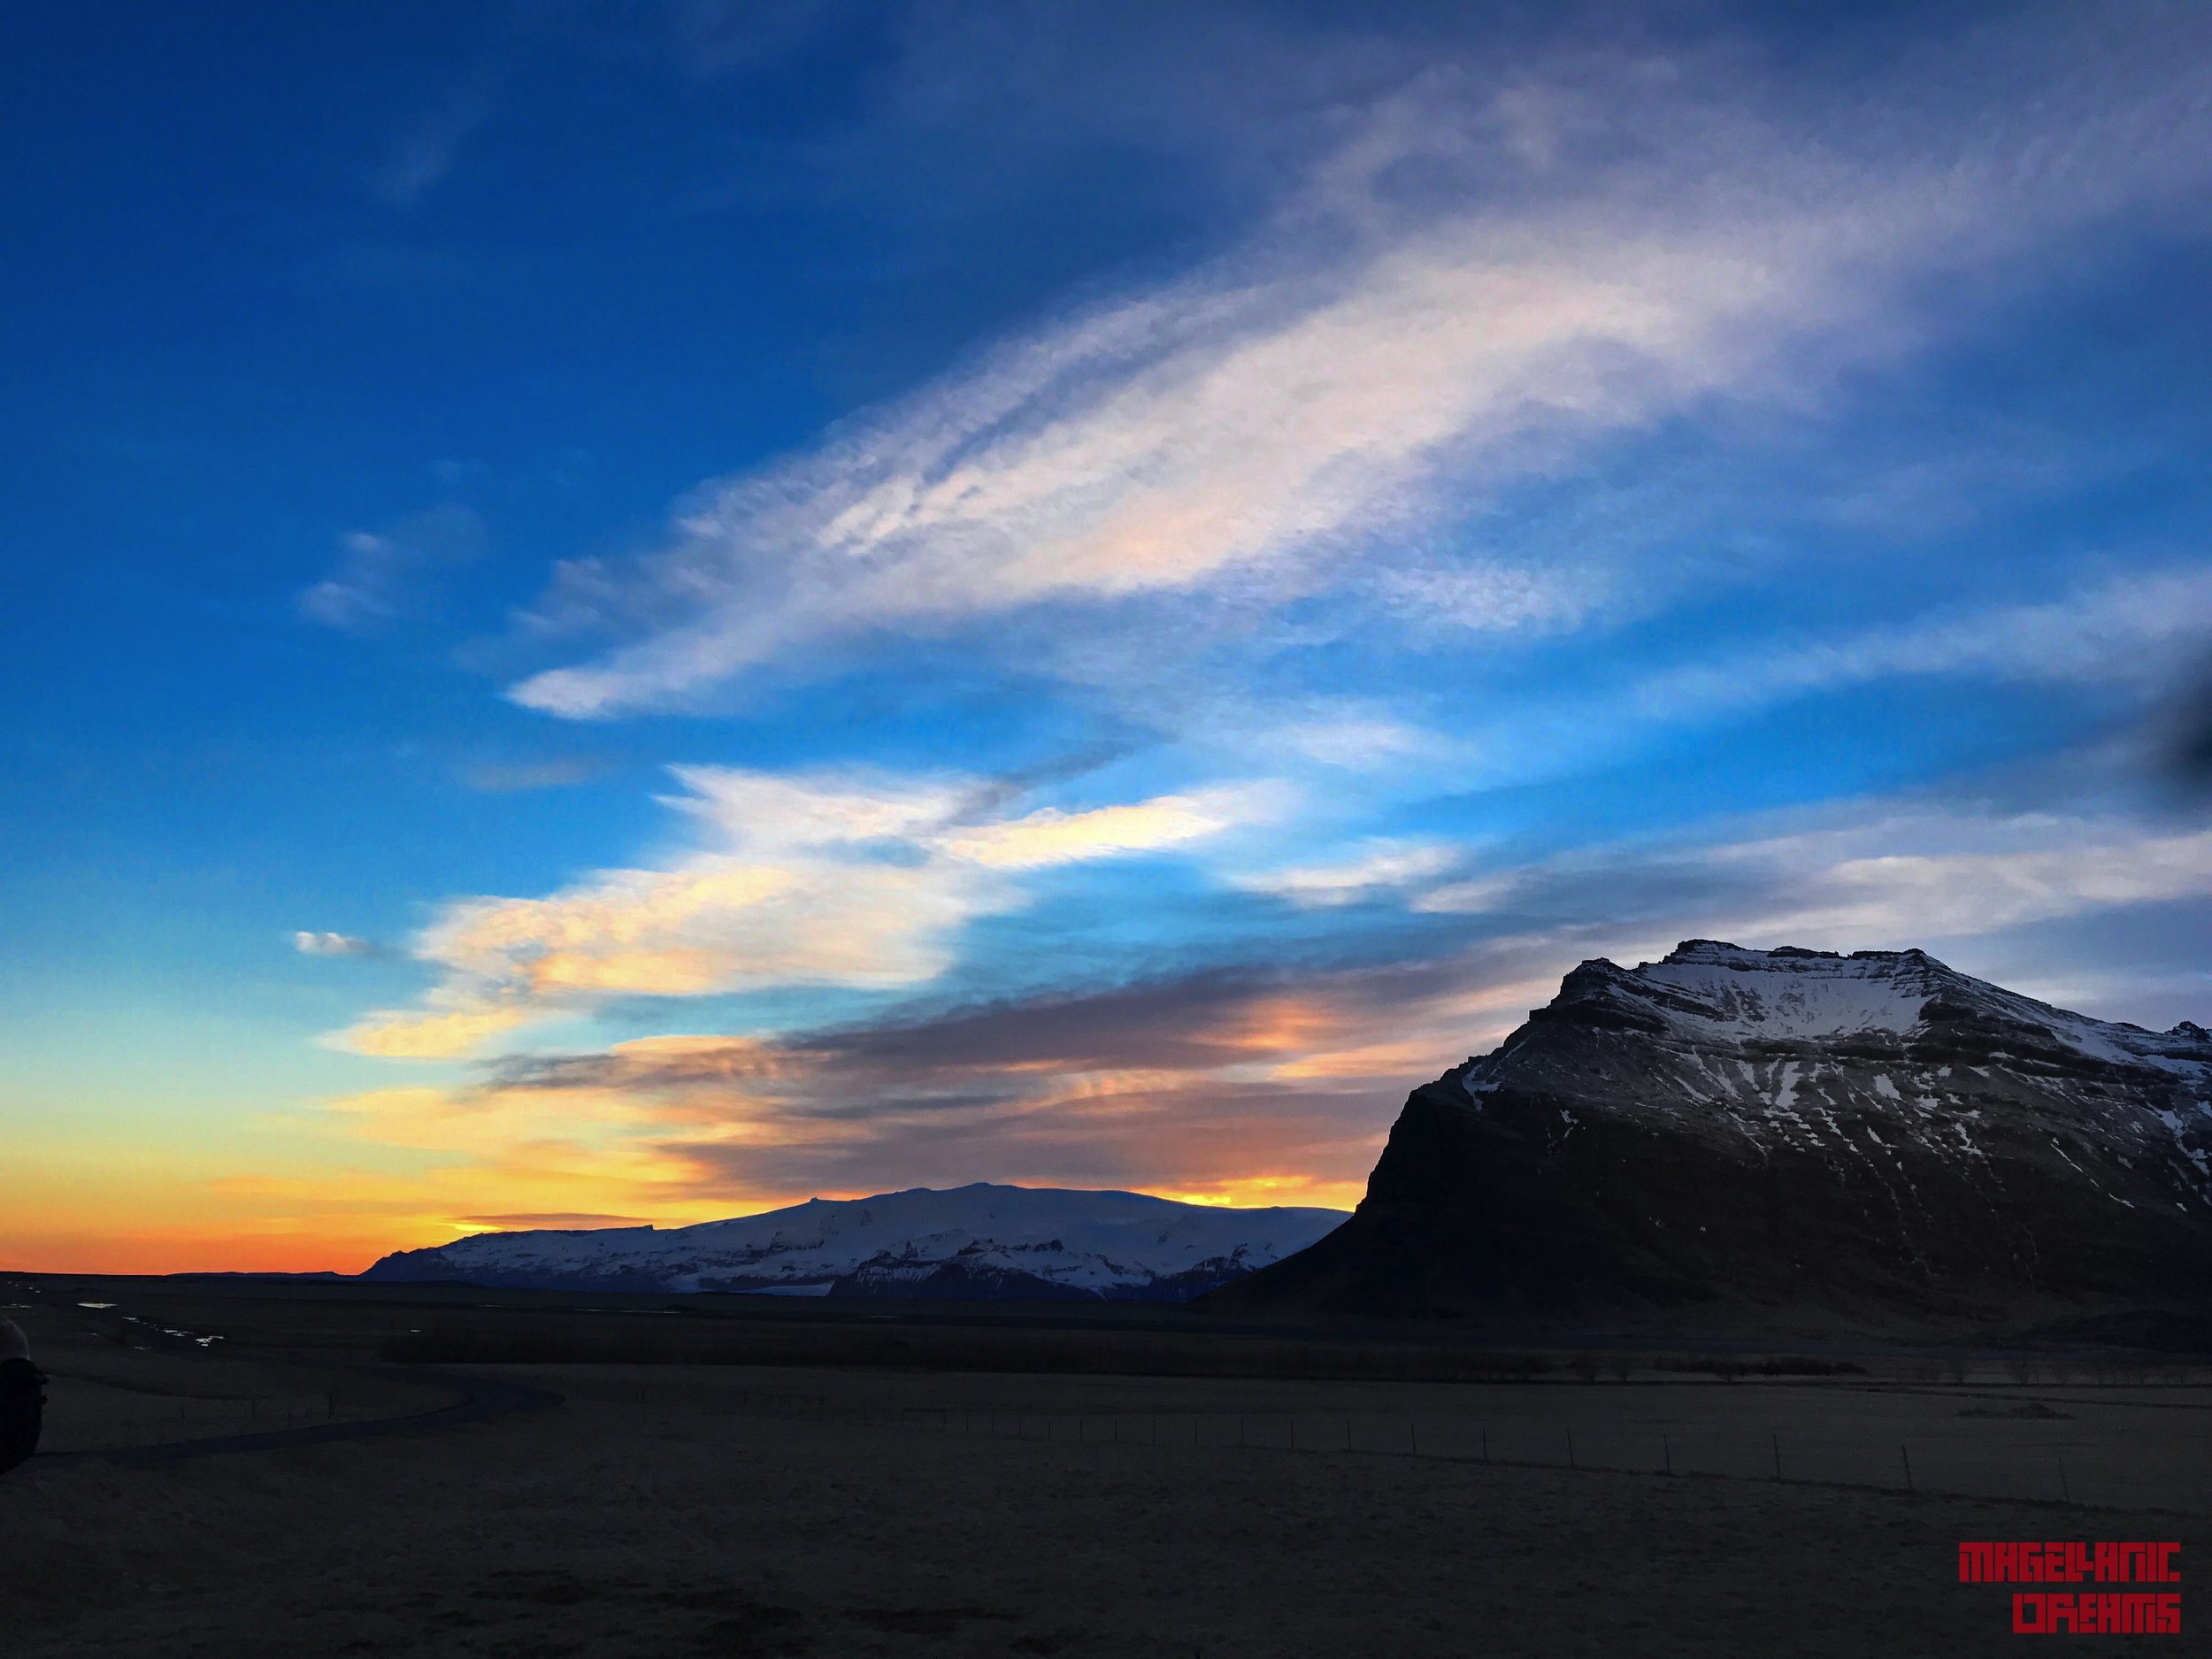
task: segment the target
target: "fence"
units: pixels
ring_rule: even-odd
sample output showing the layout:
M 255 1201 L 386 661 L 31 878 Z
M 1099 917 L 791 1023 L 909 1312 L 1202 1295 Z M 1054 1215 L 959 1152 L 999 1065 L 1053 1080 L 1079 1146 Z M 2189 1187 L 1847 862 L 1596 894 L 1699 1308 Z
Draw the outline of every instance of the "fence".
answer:
M 1681 1479 L 1709 1478 L 2087 1507 L 2206 1509 L 2208 1494 L 2197 1474 L 2147 1455 L 2135 1457 L 2108 1443 L 2005 1444 L 1976 1435 L 1910 1434 L 1893 1440 L 1770 1427 L 1655 1426 L 1539 1418 L 1272 1412 L 1113 1414 L 907 1407 L 898 1421 L 910 1432 L 977 1440 L 1163 1448 L 1187 1452 L 1229 1450 L 1386 1456 Z

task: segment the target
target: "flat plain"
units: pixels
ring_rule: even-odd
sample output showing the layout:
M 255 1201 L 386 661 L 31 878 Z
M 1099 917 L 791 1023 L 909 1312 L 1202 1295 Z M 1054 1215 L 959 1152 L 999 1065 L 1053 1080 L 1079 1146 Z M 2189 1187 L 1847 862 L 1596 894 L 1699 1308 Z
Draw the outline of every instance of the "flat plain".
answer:
M 1071 1315 L 1081 1369 L 902 1365 L 958 1321 L 879 1309 L 814 1316 L 832 1333 L 865 1324 L 875 1360 L 832 1364 L 687 1363 L 666 1357 L 682 1317 L 653 1308 L 564 1311 L 664 1356 L 631 1363 L 390 1363 L 402 1339 L 545 1311 L 526 1299 L 373 1299 L 348 1291 L 45 1281 L 7 1296 L 54 1379 L 48 1452 L 0 1482 L 0 1619 L 12 1655 L 1238 1655 L 2012 1653 L 2008 1592 L 1955 1581 L 1961 1539 L 2180 1539 L 2185 1577 L 2212 1531 L 2212 1392 L 2203 1370 L 2093 1356 L 2047 1361 L 1865 1356 L 1814 1377 L 1751 1368 L 1726 1381 L 1651 1354 L 1517 1356 L 1514 1379 L 1423 1381 L 1343 1376 L 1122 1375 L 1094 1369 L 1102 1333 Z M 524 1385 L 480 1420 L 297 1443 L 432 1412 L 467 1395 L 473 1377 Z

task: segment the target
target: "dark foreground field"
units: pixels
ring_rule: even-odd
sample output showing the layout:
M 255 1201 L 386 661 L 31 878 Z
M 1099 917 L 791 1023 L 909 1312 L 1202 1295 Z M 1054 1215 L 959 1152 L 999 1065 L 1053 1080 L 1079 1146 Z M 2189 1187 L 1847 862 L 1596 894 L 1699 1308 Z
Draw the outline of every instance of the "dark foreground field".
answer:
M 1962 1538 L 2181 1539 L 2185 1572 L 2212 1531 L 2212 1391 L 2205 1370 L 2110 1356 L 1712 1356 L 1602 1350 L 1389 1356 L 1364 1377 L 1348 1351 L 1280 1336 L 1222 1340 L 1171 1312 L 1118 1333 L 1111 1310 L 1038 1315 L 820 1309 L 715 1318 L 455 1292 L 368 1297 L 359 1288 L 47 1280 L 0 1289 L 55 1377 L 50 1452 L 0 1482 L 0 1622 L 9 1654 L 939 1655 L 1184 1655 L 2013 1653 L 2006 1591 L 1955 1582 Z M 626 1359 L 447 1366 L 379 1358 L 474 1332 L 541 1348 L 628 1345 Z M 1092 1368 L 1122 1338 L 1166 1375 L 1116 1375 Z M 1415 1363 L 1491 1380 L 1397 1381 Z M 1204 1374 L 1259 1368 L 1265 1352 L 1293 1376 Z M 758 1363 L 807 1343 L 818 1363 Z M 974 1369 L 937 1369 L 946 1350 L 983 1358 Z M 1678 1366 L 1752 1367 L 1732 1382 Z M 2153 1650 L 2200 1650 L 2193 1633 Z

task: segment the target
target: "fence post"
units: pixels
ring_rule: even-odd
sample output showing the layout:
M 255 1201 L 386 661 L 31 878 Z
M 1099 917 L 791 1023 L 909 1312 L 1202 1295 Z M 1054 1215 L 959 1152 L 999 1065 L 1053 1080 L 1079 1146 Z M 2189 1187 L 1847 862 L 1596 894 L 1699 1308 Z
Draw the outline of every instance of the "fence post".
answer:
M 1910 1466 L 1909 1453 L 1904 1443 L 1901 1442 L 1900 1449 L 1909 1493 L 1916 1492 Z
M 1772 1433 L 1773 1454 L 1775 1472 L 1775 1478 L 1778 1482 L 1783 1478 L 1778 1440 L 1778 1431 Z
M 1564 1428 L 1571 1470 L 1578 1468 L 1571 1432 L 1571 1427 L 1570 1424 Z
M 1671 1477 L 1671 1442 L 1666 1433 L 1663 1431 L 1663 1455 L 1664 1462 L 1664 1472 Z

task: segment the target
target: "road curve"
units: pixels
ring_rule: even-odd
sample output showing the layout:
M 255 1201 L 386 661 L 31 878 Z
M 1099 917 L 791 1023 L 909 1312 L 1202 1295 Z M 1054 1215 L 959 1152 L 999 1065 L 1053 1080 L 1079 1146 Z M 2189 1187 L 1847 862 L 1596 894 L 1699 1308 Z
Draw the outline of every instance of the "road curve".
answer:
M 98 1461 L 126 1466 L 155 1466 L 204 1457 L 435 1432 L 558 1405 L 564 1397 L 555 1392 L 510 1380 L 460 1372 L 440 1372 L 439 1377 L 460 1388 L 462 1397 L 441 1408 L 395 1417 L 158 1443 L 148 1446 L 37 1454 L 29 1467 L 48 1467 Z M 424 1373 L 411 1370 L 388 1373 L 420 1382 Z

